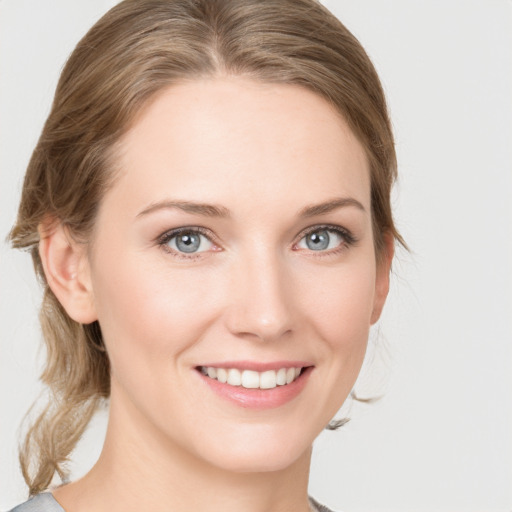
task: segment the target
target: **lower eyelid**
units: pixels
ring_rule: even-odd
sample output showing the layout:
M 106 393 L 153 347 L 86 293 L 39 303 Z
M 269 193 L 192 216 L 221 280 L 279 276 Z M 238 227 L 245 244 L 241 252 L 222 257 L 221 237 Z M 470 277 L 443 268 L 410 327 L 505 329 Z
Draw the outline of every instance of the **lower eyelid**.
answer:
M 308 236 L 314 233 L 322 231 L 326 231 L 334 234 L 342 239 L 341 245 L 352 245 L 356 241 L 354 237 L 348 232 L 337 227 L 325 226 L 318 226 L 313 229 L 309 230 L 301 235 L 298 242 L 293 246 L 296 246 L 303 240 Z M 317 251 L 320 252 L 327 252 L 325 251 Z
M 209 230 L 194 226 L 186 226 L 169 230 L 158 237 L 155 242 L 166 254 L 176 259 L 188 261 L 200 259 L 207 257 L 212 253 L 222 251 L 221 246 L 217 243 Z M 176 237 L 187 233 L 196 234 L 204 238 L 200 246 L 206 242 L 208 246 L 206 249 L 188 253 L 180 250 L 176 247 Z M 171 246 L 171 240 L 173 243 L 174 247 Z

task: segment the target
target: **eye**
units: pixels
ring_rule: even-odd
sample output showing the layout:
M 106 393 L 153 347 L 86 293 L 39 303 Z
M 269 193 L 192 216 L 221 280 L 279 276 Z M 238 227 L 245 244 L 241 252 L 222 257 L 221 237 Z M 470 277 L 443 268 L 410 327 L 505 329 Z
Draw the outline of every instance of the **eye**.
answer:
M 352 237 L 346 232 L 340 228 L 322 226 L 308 232 L 301 238 L 296 247 L 300 249 L 305 249 L 318 252 L 336 249 L 343 245 L 350 245 L 353 241 Z
M 165 249 L 185 255 L 190 255 L 211 250 L 214 246 L 213 242 L 204 234 L 200 231 L 196 229 L 182 229 L 177 231 L 176 230 L 166 233 L 160 240 L 160 245 L 165 246 Z

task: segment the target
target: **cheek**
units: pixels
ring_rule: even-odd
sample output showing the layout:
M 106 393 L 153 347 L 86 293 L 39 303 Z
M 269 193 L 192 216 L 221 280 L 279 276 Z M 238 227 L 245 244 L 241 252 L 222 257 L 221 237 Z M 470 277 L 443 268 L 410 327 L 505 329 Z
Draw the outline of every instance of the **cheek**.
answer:
M 160 365 L 168 364 L 198 340 L 215 315 L 213 302 L 214 298 L 204 289 L 209 286 L 207 277 L 199 273 L 179 271 L 172 272 L 157 258 L 155 264 L 148 264 L 142 256 L 113 260 L 103 259 L 100 266 L 94 274 L 93 286 L 95 294 L 95 301 L 99 321 L 112 364 L 113 373 L 122 366 L 131 367 L 135 360 L 139 362 L 139 369 L 146 367 L 148 372 L 154 374 L 154 369 Z
M 308 281 L 308 286 L 302 290 L 302 294 L 308 302 L 304 309 L 311 312 L 311 321 L 316 327 L 322 339 L 326 341 L 330 348 L 337 350 L 355 348 L 366 343 L 370 326 L 375 294 L 375 271 L 374 266 L 362 263 L 355 265 L 348 265 L 343 268 L 330 269 L 322 277 L 318 276 Z
M 346 399 L 354 385 L 361 368 L 366 351 L 375 294 L 375 266 L 369 250 L 368 254 L 360 254 L 358 259 L 347 259 L 346 264 L 329 267 L 316 267 L 310 274 L 302 273 L 308 277 L 301 281 L 301 286 L 296 295 L 300 300 L 303 319 L 312 330 L 308 339 L 314 340 L 311 345 L 318 364 L 318 371 L 313 375 L 315 384 L 322 392 L 315 397 L 315 402 L 309 406 L 312 417 L 321 418 L 324 425 L 333 418 Z

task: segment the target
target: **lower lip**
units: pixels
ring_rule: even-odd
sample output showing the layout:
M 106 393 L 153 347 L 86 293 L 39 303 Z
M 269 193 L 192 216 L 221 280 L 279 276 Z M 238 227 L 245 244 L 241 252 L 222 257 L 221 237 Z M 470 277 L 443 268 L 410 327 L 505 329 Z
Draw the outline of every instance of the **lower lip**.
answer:
M 232 386 L 226 383 L 222 383 L 215 379 L 210 378 L 204 375 L 199 371 L 196 372 L 210 388 L 210 389 L 223 398 L 241 407 L 259 410 L 275 408 L 282 406 L 297 397 L 304 388 L 314 367 L 307 367 L 302 372 L 299 377 L 289 384 L 269 389 L 248 389 L 241 386 Z

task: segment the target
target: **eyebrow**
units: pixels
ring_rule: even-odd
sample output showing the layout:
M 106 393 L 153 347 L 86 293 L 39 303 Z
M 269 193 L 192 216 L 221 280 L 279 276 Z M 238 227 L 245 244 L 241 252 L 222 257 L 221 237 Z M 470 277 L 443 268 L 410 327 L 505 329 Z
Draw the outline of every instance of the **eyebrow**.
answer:
M 340 208 L 349 207 L 354 207 L 366 213 L 366 211 L 362 203 L 357 200 L 353 198 L 337 198 L 318 204 L 307 206 L 300 210 L 299 216 L 307 218 L 326 214 L 331 212 Z
M 150 205 L 136 216 L 138 218 L 163 209 L 178 209 L 193 214 L 211 217 L 229 218 L 231 215 L 230 211 L 225 207 L 218 205 L 187 201 L 171 200 L 164 200 Z M 354 207 L 364 212 L 366 211 L 364 207 L 360 202 L 353 198 L 335 198 L 322 203 L 306 206 L 300 210 L 298 216 L 303 218 L 307 218 L 326 214 L 338 209 L 346 207 Z
M 230 216 L 230 213 L 228 209 L 222 206 L 187 201 L 171 200 L 160 201 L 162 202 L 153 203 L 137 215 L 137 217 L 141 217 L 162 209 L 178 209 L 188 213 L 210 217 L 220 217 L 225 218 Z

